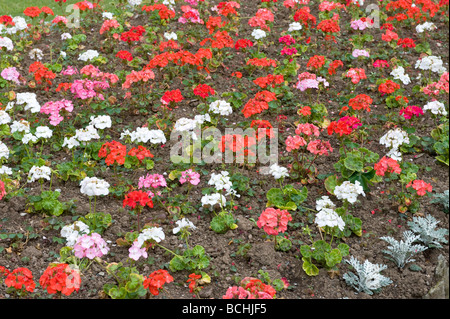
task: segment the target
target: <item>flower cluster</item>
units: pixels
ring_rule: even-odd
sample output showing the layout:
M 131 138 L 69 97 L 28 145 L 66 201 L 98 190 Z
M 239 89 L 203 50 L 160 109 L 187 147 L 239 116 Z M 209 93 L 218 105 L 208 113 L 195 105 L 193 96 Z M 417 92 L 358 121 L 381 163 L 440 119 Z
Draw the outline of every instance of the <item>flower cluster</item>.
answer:
M 80 273 L 78 270 L 71 268 L 68 264 L 62 263 L 57 263 L 55 264 L 50 264 L 44 272 L 40 278 L 39 283 L 42 288 L 46 289 L 49 294 L 61 293 L 66 296 L 70 296 L 74 291 L 78 292 L 80 288 L 81 284 L 81 280 Z
M 89 234 L 85 234 L 79 237 L 73 247 L 75 257 L 80 258 L 80 259 L 85 257 L 89 259 L 93 259 L 97 257 L 101 257 L 109 252 L 109 247 L 108 249 L 107 244 L 100 234 L 96 233 Z
M 165 284 L 168 283 L 172 282 L 174 280 L 172 276 L 165 270 L 156 270 L 147 277 L 144 279 L 143 284 L 144 288 L 149 290 L 149 291 L 153 296 L 157 296 Z
M 235 286 L 228 288 L 225 295 L 221 298 L 226 299 L 273 299 L 276 294 L 276 290 L 272 286 L 265 284 L 259 279 L 251 277 L 246 277 L 241 280 L 239 287 Z
M 286 231 L 288 222 L 292 221 L 292 217 L 287 210 L 282 210 L 269 207 L 264 210 L 259 217 L 257 224 L 258 228 L 263 228 L 265 232 L 269 235 L 273 235 L 275 236 Z
M 353 184 L 349 181 L 345 181 L 340 185 L 336 186 L 334 190 L 334 193 L 337 198 L 341 200 L 345 200 L 352 204 L 356 202 L 357 200 L 358 195 L 362 195 L 365 196 L 365 193 L 363 188 L 361 184 L 357 179 Z

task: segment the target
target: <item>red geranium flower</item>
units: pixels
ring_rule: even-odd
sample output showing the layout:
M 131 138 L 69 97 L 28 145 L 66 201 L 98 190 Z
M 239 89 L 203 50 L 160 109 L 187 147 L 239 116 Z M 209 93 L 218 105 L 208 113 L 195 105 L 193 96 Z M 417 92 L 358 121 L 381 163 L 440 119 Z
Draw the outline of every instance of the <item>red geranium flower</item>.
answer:
M 154 156 L 148 149 L 143 146 L 139 145 L 138 148 L 132 148 L 128 153 L 128 155 L 132 156 L 136 156 L 138 158 L 139 162 L 142 162 L 142 160 L 148 157 L 149 157 L 153 158 Z
M 75 291 L 79 292 L 81 281 L 81 279 L 79 271 L 71 268 L 68 264 L 61 263 L 59 264 L 50 264 L 41 277 L 39 282 L 42 288 L 46 288 L 49 294 L 54 294 L 58 292 L 62 294 L 67 296 L 71 295 Z
M 23 268 L 17 268 L 8 274 L 4 282 L 7 287 L 12 287 L 17 290 L 22 290 L 24 289 L 29 292 L 34 292 L 34 290 L 36 286 L 35 282 L 34 282 L 32 273 L 29 269 L 25 268 L 21 267 Z
M 170 275 L 168 271 L 164 270 L 156 270 L 146 278 L 144 280 L 143 285 L 145 289 L 149 289 L 150 293 L 155 296 L 159 294 L 160 290 L 163 288 L 164 284 L 172 282 L 174 280 L 172 276 Z
M 153 202 L 152 200 L 146 192 L 142 191 L 138 190 L 140 191 L 133 191 L 126 195 L 125 194 L 125 198 L 123 201 L 123 207 L 129 206 L 133 209 L 138 205 L 139 205 L 143 207 L 148 206 L 153 209 Z
M 116 162 L 119 165 L 123 165 L 125 162 L 126 150 L 126 146 L 117 141 L 113 141 L 111 142 L 107 142 L 103 144 L 98 153 L 98 157 L 101 158 L 105 158 L 106 156 L 105 162 L 108 166 L 112 165 Z
M 36 6 L 32 6 L 34 7 L 28 7 L 23 11 L 24 15 L 25 15 L 32 18 L 39 16 L 41 12 L 42 12 L 40 8 Z
M 123 50 L 119 51 L 116 55 L 116 57 L 120 58 L 120 59 L 128 61 L 132 61 L 133 59 L 133 57 L 131 53 L 125 50 Z

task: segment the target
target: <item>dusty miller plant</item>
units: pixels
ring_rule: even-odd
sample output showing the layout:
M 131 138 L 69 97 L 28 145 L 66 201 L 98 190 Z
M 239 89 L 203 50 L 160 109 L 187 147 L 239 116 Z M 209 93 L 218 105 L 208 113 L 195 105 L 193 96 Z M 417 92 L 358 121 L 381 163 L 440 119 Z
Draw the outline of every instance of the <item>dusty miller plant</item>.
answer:
M 367 260 L 362 265 L 355 257 L 351 256 L 349 260 L 344 260 L 353 267 L 357 274 L 350 272 L 346 273 L 342 276 L 346 283 L 356 289 L 358 293 L 362 291 L 370 295 L 371 295 L 375 292 L 379 292 L 380 289 L 392 283 L 391 279 L 379 273 L 383 270 L 387 268 L 387 265 L 373 264 Z
M 444 212 L 448 214 L 449 212 L 449 190 L 447 190 L 442 193 L 435 194 L 433 195 L 433 199 L 429 202 L 434 203 L 442 204 Z
M 442 245 L 439 243 L 446 243 L 448 242 L 445 236 L 449 234 L 448 229 L 441 228 L 437 229 L 436 226 L 441 222 L 429 214 L 425 217 L 413 217 L 413 221 L 408 222 L 408 224 L 412 232 L 413 232 L 419 236 L 418 240 L 420 241 L 430 248 L 442 248 Z
M 389 236 L 381 237 L 379 238 L 391 245 L 387 247 L 387 250 L 383 250 L 383 252 L 391 256 L 393 258 L 386 257 L 394 262 L 395 262 L 398 268 L 402 268 L 409 262 L 416 261 L 412 257 L 417 254 L 429 248 L 418 244 L 414 245 L 412 244 L 420 238 L 420 236 L 415 234 L 411 231 L 405 231 L 403 234 L 403 240 L 398 241 L 393 238 Z

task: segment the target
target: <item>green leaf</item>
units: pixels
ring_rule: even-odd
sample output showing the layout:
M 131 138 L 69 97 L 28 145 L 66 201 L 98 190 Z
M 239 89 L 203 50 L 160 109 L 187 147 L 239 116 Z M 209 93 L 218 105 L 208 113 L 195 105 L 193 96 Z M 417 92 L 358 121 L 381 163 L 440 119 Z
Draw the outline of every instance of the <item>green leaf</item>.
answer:
M 326 264 L 328 268 L 331 268 L 338 264 L 342 261 L 342 255 L 340 250 L 338 249 L 332 249 L 330 253 L 326 254 L 325 253 L 325 258 Z
M 184 258 L 183 258 L 180 256 L 176 256 L 174 257 L 173 257 L 169 264 L 169 267 L 171 271 L 180 271 L 186 268 L 186 264 Z
M 312 255 L 312 251 L 310 246 L 306 245 L 302 245 L 300 249 L 300 253 L 301 253 L 303 257 L 310 258 Z
M 192 249 L 192 252 L 193 256 L 201 256 L 205 254 L 205 250 L 203 246 L 197 245 Z
M 336 175 L 333 175 L 326 178 L 324 184 L 326 189 L 330 194 L 334 195 L 334 190 L 338 183 L 338 179 Z
M 127 291 L 124 286 L 120 288 L 114 287 L 115 288 L 111 288 L 108 292 L 108 295 L 113 299 L 125 299 L 127 295 Z
M 337 248 L 341 253 L 342 257 L 344 257 L 348 255 L 349 255 L 349 251 L 350 247 L 346 244 L 342 243 L 340 243 Z
M 344 163 L 345 167 L 349 170 L 361 172 L 363 171 L 363 166 L 364 164 L 360 156 L 353 153 L 349 153 L 345 159 L 344 158 Z
M 319 269 L 314 264 L 310 262 L 307 258 L 303 257 L 302 259 L 303 263 L 302 267 L 305 272 L 308 276 L 317 276 L 319 273 Z
M 331 247 L 328 243 L 323 240 L 319 240 L 315 242 L 314 241 L 313 247 L 314 249 L 312 253 L 312 258 L 313 258 L 319 262 L 321 262 L 325 261 L 325 255 L 331 251 Z
M 283 205 L 284 203 L 284 195 L 281 189 L 276 188 L 272 188 L 267 192 L 266 196 L 270 203 L 277 207 Z
M 308 189 L 305 187 L 304 187 L 300 190 L 294 188 L 293 187 L 291 191 L 289 191 L 289 196 L 292 201 L 296 204 L 299 205 L 304 202 L 307 198 L 308 194 Z

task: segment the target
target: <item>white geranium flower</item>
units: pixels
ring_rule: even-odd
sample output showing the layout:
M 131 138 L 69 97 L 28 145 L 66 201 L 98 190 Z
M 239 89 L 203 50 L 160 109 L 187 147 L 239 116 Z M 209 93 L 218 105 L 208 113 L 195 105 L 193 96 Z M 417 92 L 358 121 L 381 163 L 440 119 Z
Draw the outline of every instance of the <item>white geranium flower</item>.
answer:
M 28 183 L 31 183 L 38 180 L 43 179 L 50 180 L 51 178 L 51 168 L 47 166 L 43 166 L 37 167 L 39 166 L 33 166 L 30 170 L 28 174 Z
M 13 43 L 11 39 L 7 37 L 1 37 L 0 35 L 0 49 L 5 48 L 6 48 L 7 51 L 12 51 L 14 47 Z
M 40 126 L 36 128 L 36 130 L 35 134 L 37 138 L 42 138 L 47 139 L 51 137 L 52 135 L 52 130 L 47 126 Z
M 292 22 L 289 26 L 288 32 L 297 31 L 302 29 L 302 27 L 301 23 L 297 22 Z
M 365 193 L 362 186 L 359 181 L 355 181 L 355 183 L 354 184 L 348 181 L 344 181 L 341 185 L 335 187 L 334 192 L 337 198 L 341 200 L 346 200 L 350 203 L 352 204 L 356 202 L 357 200 L 358 195 L 362 195 L 365 196 Z
M 202 206 L 213 206 L 217 204 L 218 204 L 222 207 L 224 207 L 226 203 L 226 199 L 222 194 L 216 193 L 215 194 L 207 195 L 207 194 L 202 197 L 201 200 Z
M 9 150 L 7 146 L 1 141 L 0 142 L 0 160 L 3 159 L 8 159 L 9 157 Z
M 181 218 L 183 219 L 176 221 L 177 227 L 176 226 L 173 230 L 173 234 L 177 234 L 179 232 L 183 229 L 185 228 L 192 229 L 196 229 L 196 227 L 192 222 L 185 218 Z
M 104 180 L 100 179 L 96 177 L 86 177 L 80 182 L 81 190 L 80 188 L 81 193 L 90 196 L 108 195 L 109 194 L 109 190 L 110 184 Z
M 288 169 L 279 165 L 275 163 L 270 166 L 270 174 L 276 179 L 284 178 L 289 176 Z
M 43 53 L 41 49 L 35 48 L 30 51 L 29 54 L 30 59 L 37 60 L 41 61 L 43 57 Z
M 432 56 L 426 56 L 416 61 L 415 68 L 418 68 L 422 70 L 430 70 L 433 72 L 440 74 L 444 73 L 447 69 L 443 66 L 443 62 L 441 58 L 442 57 Z
M 61 40 L 67 40 L 72 38 L 71 34 L 69 33 L 62 33 L 61 36 Z
M 29 144 L 30 141 L 34 143 L 36 143 L 38 139 L 37 137 L 30 133 L 26 133 L 22 138 L 22 140 L 21 140 L 23 144 Z
M 437 101 L 432 101 L 427 103 L 423 108 L 424 111 L 428 110 L 432 113 L 436 115 L 440 115 L 445 116 L 448 114 L 443 103 L 436 100 Z
M 0 166 L 0 175 L 4 175 L 3 174 L 7 175 L 11 175 L 12 173 L 12 169 L 8 167 L 3 165 L 4 166 Z
M 177 38 L 177 34 L 174 32 L 165 32 L 164 34 L 164 38 L 166 38 L 168 40 L 175 40 L 176 42 Z
M 216 100 L 209 105 L 209 111 L 215 114 L 220 114 L 218 115 L 226 116 L 232 114 L 233 110 L 232 109 L 231 104 L 223 100 Z
M 11 118 L 7 112 L 3 110 L 0 110 L 0 125 L 7 124 L 11 122 Z
M 345 224 L 345 223 L 341 217 L 332 209 L 325 208 L 320 211 L 316 214 L 315 223 L 320 227 L 336 227 L 336 226 L 342 231 L 344 230 Z
M 68 147 L 69 149 L 73 149 L 71 148 L 81 145 L 75 137 L 69 137 L 71 138 L 64 137 L 64 141 L 62 147 Z
M 89 125 L 83 129 L 79 129 L 75 131 L 75 139 L 76 139 L 80 142 L 87 142 L 93 139 L 97 139 L 100 138 L 100 137 L 96 128 L 92 125 Z
M 87 51 L 79 55 L 78 60 L 85 61 L 89 61 L 99 56 L 99 55 L 98 51 L 94 50 L 87 50 Z
M 147 228 L 141 231 L 141 232 L 138 236 L 137 241 L 140 248 L 147 241 L 149 240 L 153 240 L 158 243 L 165 239 L 165 234 L 162 228 L 160 227 L 150 227 L 152 228 Z
M 23 93 L 17 93 L 16 96 L 16 104 L 20 105 L 24 104 L 24 110 L 29 110 L 33 113 L 37 113 L 40 112 L 41 107 L 38 101 L 37 102 L 36 93 L 25 92 Z
M 419 33 L 423 33 L 425 31 L 432 31 L 438 28 L 436 26 L 434 23 L 430 22 L 425 22 L 422 24 L 420 24 L 416 26 L 416 32 Z
M 323 209 L 333 209 L 336 207 L 335 205 L 328 196 L 322 196 L 321 199 L 317 200 L 316 201 L 316 209 L 317 211 L 321 211 Z
M 394 79 L 397 79 L 403 82 L 404 85 L 407 85 L 412 82 L 408 74 L 405 73 L 405 69 L 401 66 L 399 66 L 393 70 L 390 74 L 391 75 L 392 75 Z
M 90 119 L 91 120 L 89 124 L 94 126 L 95 128 L 100 129 L 111 128 L 112 124 L 112 121 L 110 116 L 106 115 L 100 115 L 96 117 L 95 116 L 91 116 Z
M 21 121 L 13 121 L 13 122 L 10 126 L 10 130 L 11 134 L 15 133 L 16 132 L 22 132 L 29 133 L 30 131 L 30 124 L 28 121 L 24 120 L 19 120 Z
M 266 37 L 267 35 L 265 31 L 260 29 L 255 29 L 254 31 L 253 29 L 252 36 L 257 40 L 258 40 Z
M 66 239 L 66 243 L 68 247 L 73 247 L 76 243 L 79 237 L 80 237 L 85 234 L 89 234 L 90 231 L 88 226 L 84 223 L 80 221 L 75 221 L 73 224 L 62 227 L 61 231 L 60 233 L 62 237 Z

